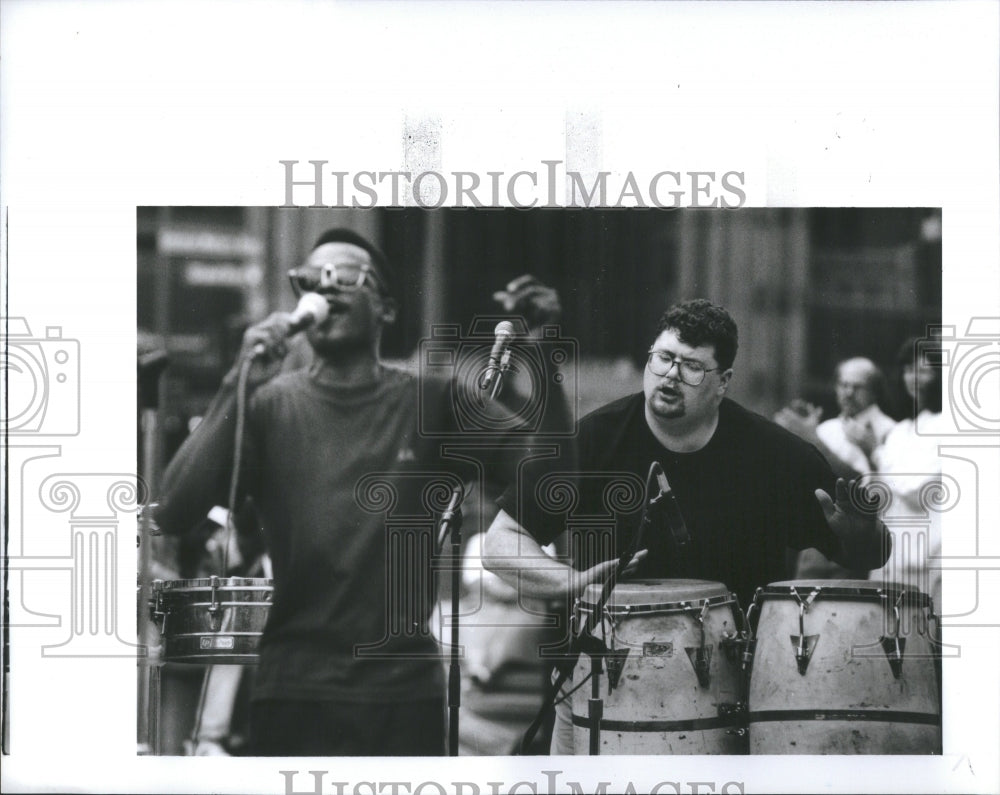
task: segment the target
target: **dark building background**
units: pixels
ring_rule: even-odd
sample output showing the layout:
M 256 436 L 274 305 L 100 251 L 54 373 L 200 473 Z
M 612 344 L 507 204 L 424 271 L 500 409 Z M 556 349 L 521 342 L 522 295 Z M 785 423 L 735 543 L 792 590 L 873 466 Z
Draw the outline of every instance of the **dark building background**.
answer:
M 304 259 L 319 233 L 332 226 L 352 226 L 379 244 L 400 272 L 399 320 L 384 336 L 383 355 L 413 365 L 417 346 L 435 323 L 456 323 L 467 329 L 475 315 L 499 313 L 491 294 L 519 274 L 532 273 L 559 290 L 563 306 L 562 333 L 579 340 L 581 412 L 640 387 L 643 358 L 659 315 L 672 301 L 701 295 L 728 307 L 740 325 L 741 343 L 731 395 L 766 415 L 796 396 L 804 396 L 834 412 L 831 370 L 839 359 L 864 354 L 888 369 L 901 340 L 941 321 L 941 212 L 933 208 L 742 209 L 738 210 L 563 209 L 450 209 L 386 208 L 358 210 L 204 207 L 142 208 L 137 213 L 138 327 L 159 336 L 171 359 L 161 384 L 162 465 L 186 434 L 188 420 L 201 414 L 235 355 L 242 328 L 276 309 L 292 309 L 295 300 L 285 274 Z

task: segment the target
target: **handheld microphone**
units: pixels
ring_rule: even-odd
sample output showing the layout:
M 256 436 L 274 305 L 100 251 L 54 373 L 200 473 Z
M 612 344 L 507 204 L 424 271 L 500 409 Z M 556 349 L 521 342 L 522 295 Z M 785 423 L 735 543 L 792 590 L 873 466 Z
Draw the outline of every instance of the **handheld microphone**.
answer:
M 511 322 L 506 320 L 498 323 L 494 330 L 495 336 L 495 341 L 489 357 L 488 363 L 479 385 L 482 390 L 489 390 L 509 366 L 510 348 L 514 335 L 514 327 Z
M 291 314 L 287 336 L 291 336 L 312 326 L 323 322 L 329 316 L 329 305 L 325 298 L 316 293 L 309 292 L 302 295 L 295 309 Z M 251 354 L 255 357 L 263 355 L 269 350 L 264 343 L 256 343 Z

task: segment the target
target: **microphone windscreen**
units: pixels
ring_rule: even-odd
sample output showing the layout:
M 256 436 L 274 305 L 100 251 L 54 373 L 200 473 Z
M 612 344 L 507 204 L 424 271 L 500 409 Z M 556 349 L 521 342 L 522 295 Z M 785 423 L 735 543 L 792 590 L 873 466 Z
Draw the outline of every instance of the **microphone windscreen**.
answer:
M 326 319 L 329 314 L 329 305 L 326 299 L 316 293 L 309 292 L 302 295 L 293 314 L 296 319 L 303 319 L 307 316 L 311 316 L 316 324 L 322 323 Z

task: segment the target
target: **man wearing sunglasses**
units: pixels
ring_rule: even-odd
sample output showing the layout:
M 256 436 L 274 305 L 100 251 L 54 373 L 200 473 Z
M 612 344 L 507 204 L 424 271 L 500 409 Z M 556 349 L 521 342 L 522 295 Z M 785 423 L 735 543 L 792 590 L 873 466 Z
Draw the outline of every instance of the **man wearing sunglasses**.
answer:
M 250 744 L 253 755 L 310 756 L 418 756 L 443 754 L 445 733 L 445 687 L 441 651 L 429 626 L 437 583 L 430 566 L 435 528 L 427 504 L 428 479 L 444 473 L 460 485 L 473 474 L 441 455 L 439 443 L 420 432 L 417 377 L 384 365 L 378 357 L 382 329 L 395 319 L 394 282 L 387 260 L 378 248 L 352 231 L 339 229 L 322 234 L 303 265 L 289 274 L 296 292 L 316 292 L 326 300 L 330 314 L 307 330 L 308 350 L 288 338 L 292 317 L 278 312 L 245 332 L 241 356 L 197 430 L 187 440 L 165 471 L 158 523 L 169 532 L 184 532 L 213 504 L 227 504 L 235 447 L 238 383 L 242 376 L 249 384 L 237 498 L 252 497 L 266 535 L 274 573 L 274 599 L 261 642 L 251 709 Z M 438 396 L 426 402 L 446 413 L 454 383 L 441 378 Z
M 727 398 L 737 347 L 737 326 L 726 310 L 699 299 L 674 305 L 662 318 L 647 355 L 642 392 L 613 402 L 581 419 L 575 456 L 525 467 L 519 482 L 512 484 L 498 501 L 501 509 L 486 536 L 484 565 L 526 594 L 571 603 L 590 583 L 604 583 L 633 543 L 646 503 L 617 508 L 608 497 L 611 479 L 641 484 L 655 461 L 662 467 L 690 540 L 684 541 L 675 521 L 656 515 L 624 573 L 659 579 L 695 578 L 725 583 L 746 609 L 756 588 L 790 577 L 788 550 L 814 547 L 851 569 L 877 568 L 888 557 L 888 533 L 876 515 L 851 494 L 849 484 L 837 480 L 822 454 L 799 438 Z M 576 473 L 574 516 L 614 517 L 613 550 L 580 528 L 567 547 L 577 551 L 570 565 L 546 558 L 540 548 L 562 535 L 566 518 L 543 500 L 548 477 L 569 472 Z M 568 701 L 561 702 L 553 738 L 553 753 L 573 753 Z

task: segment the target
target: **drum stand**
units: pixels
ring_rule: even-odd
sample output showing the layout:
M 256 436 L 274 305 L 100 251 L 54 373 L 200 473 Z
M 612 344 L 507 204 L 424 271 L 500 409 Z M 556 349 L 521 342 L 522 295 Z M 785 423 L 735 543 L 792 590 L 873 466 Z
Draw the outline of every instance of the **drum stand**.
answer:
M 437 542 L 438 553 L 443 550 L 445 540 L 450 533 L 452 562 L 451 571 L 451 610 L 450 659 L 448 681 L 448 708 L 449 712 L 448 751 L 449 756 L 457 756 L 459 744 L 459 713 L 461 701 L 461 677 L 459 635 L 459 621 L 461 582 L 462 538 L 461 534 L 462 520 L 461 503 L 465 494 L 461 487 L 455 487 L 449 504 L 441 517 Z
M 159 656 L 159 646 L 150 646 L 149 642 L 152 635 L 148 604 L 151 594 L 150 589 L 152 554 L 152 537 L 158 533 L 152 515 L 155 504 L 149 502 L 140 509 L 138 545 L 138 605 L 137 626 L 138 646 L 137 695 L 138 699 L 137 734 L 139 755 L 158 755 L 160 751 L 159 715 L 160 709 L 160 677 L 162 662 Z M 158 414 L 160 391 L 160 378 L 168 363 L 167 351 L 153 349 L 137 356 L 137 377 L 139 390 L 140 426 L 143 441 L 142 474 L 151 496 L 156 485 L 159 448 Z
M 602 619 L 604 608 L 617 581 L 636 554 L 641 550 L 643 537 L 654 521 L 654 515 L 662 516 L 678 548 L 683 548 L 690 538 L 689 534 L 661 465 L 655 461 L 650 466 L 645 483 L 645 503 L 638 527 L 625 552 L 621 555 L 613 572 L 603 584 L 602 591 L 594 610 L 594 620 L 572 637 L 566 658 L 556 663 L 554 680 L 545 695 L 541 709 L 512 753 L 524 754 L 539 729 L 546 714 L 554 705 L 561 687 L 571 673 L 580 654 L 585 653 L 591 657 L 591 697 L 588 702 L 589 744 L 589 755 L 600 755 L 600 725 L 603 714 L 603 701 L 599 693 L 602 658 L 614 658 L 614 652 L 592 634 L 593 626 Z M 615 687 L 612 675 L 609 670 L 609 683 Z
M 152 513 L 156 503 L 149 503 L 143 507 L 139 517 L 139 577 L 137 626 L 139 639 L 138 724 L 139 756 L 160 756 L 160 675 L 163 669 L 163 660 L 160 655 L 162 648 L 159 643 L 152 644 L 155 629 L 150 614 L 153 602 L 150 578 L 151 550 L 153 536 L 159 535 Z M 146 454 L 146 471 L 151 472 L 152 463 L 151 459 L 156 431 L 156 414 L 155 410 L 145 409 L 142 419 Z
M 602 658 L 607 650 L 602 642 L 602 650 L 588 652 L 591 660 L 591 697 L 588 702 L 589 755 L 600 755 L 601 722 L 603 718 L 603 700 L 600 696 L 600 679 L 602 671 Z

